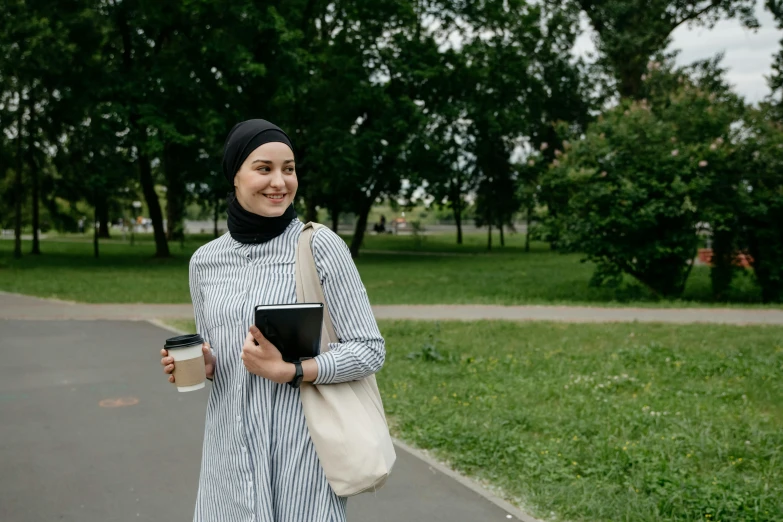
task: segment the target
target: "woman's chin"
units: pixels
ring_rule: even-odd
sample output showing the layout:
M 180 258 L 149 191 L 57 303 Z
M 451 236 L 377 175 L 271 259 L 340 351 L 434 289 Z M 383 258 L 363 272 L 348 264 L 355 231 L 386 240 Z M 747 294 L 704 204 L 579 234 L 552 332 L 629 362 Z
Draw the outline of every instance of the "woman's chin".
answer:
M 254 208 L 254 212 L 264 217 L 279 217 L 285 213 L 288 206 L 278 205 L 271 206 L 265 205 Z

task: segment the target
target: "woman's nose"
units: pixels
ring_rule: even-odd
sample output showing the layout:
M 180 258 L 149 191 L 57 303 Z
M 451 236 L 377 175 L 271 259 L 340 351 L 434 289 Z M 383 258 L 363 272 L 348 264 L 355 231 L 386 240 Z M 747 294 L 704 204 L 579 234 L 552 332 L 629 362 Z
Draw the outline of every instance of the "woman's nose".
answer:
M 284 180 L 283 176 L 282 171 L 278 169 L 274 169 L 272 173 L 270 181 L 270 185 L 274 187 L 284 187 Z

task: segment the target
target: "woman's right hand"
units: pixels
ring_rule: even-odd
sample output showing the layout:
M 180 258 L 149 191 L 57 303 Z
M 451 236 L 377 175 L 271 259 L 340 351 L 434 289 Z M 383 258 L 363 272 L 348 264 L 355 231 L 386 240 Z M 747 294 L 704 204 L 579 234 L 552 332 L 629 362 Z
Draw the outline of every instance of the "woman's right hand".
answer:
M 206 342 L 202 346 L 202 350 L 205 362 L 206 378 L 211 379 L 214 377 L 215 359 L 212 354 L 210 347 Z M 164 368 L 164 373 L 168 375 L 168 379 L 170 383 L 174 383 L 175 379 L 173 374 L 174 368 L 174 359 L 168 355 L 168 351 L 162 348 L 161 353 L 161 364 Z

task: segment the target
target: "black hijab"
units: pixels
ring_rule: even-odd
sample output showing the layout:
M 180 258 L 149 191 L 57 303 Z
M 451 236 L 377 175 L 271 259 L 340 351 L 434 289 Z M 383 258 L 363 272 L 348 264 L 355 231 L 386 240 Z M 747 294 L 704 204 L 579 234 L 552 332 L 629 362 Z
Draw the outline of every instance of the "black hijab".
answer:
M 275 125 L 265 120 L 259 119 L 253 119 L 239 123 L 232 128 L 226 140 L 224 147 L 222 167 L 224 176 L 233 185 L 234 177 L 247 157 L 257 148 L 265 143 L 278 142 L 286 144 L 293 151 L 293 146 L 289 138 L 284 131 Z M 266 217 L 250 212 L 242 207 L 233 190 L 228 197 L 227 222 L 229 231 L 233 239 L 242 243 L 257 244 L 267 242 L 283 233 L 297 215 L 291 204 L 282 215 L 277 217 Z

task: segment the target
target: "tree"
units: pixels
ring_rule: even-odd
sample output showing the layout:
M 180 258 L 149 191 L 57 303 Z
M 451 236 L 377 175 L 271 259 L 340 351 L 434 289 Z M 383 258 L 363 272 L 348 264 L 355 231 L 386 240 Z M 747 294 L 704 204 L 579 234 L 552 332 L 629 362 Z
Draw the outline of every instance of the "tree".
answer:
M 689 273 L 698 242 L 696 233 L 699 217 L 693 199 L 697 191 L 696 166 L 689 154 L 671 141 L 677 134 L 673 123 L 658 120 L 646 104 L 624 102 L 588 128 L 585 138 L 574 143 L 572 149 L 553 165 L 550 176 L 569 189 L 570 195 L 567 213 L 562 216 L 563 245 L 566 249 L 584 252 L 585 258 L 598 264 L 592 284 L 617 281 L 622 273 L 627 273 L 659 295 L 669 297 L 681 294 Z
M 582 128 L 589 119 L 588 112 L 591 106 L 591 98 L 586 87 L 582 62 L 572 60 L 571 49 L 577 35 L 575 22 L 557 7 L 548 8 L 515 1 L 505 3 L 483 2 L 468 9 L 472 35 L 462 50 L 466 64 L 465 83 L 471 87 L 467 92 L 468 117 L 471 122 L 472 148 L 479 174 L 477 208 L 480 223 L 499 228 L 503 243 L 503 227 L 509 225 L 520 206 L 517 173 L 521 171 L 511 164 L 512 153 L 537 146 L 544 149 L 552 145 L 545 140 L 554 140 L 556 122 L 563 121 L 574 128 Z M 491 248 L 491 229 L 487 243 Z
M 182 22 L 178 4 L 165 4 L 143 3 L 133 0 L 120 2 L 112 0 L 103 7 L 109 36 L 104 53 L 107 72 L 106 100 L 114 104 L 127 123 L 132 154 L 138 167 L 139 180 L 152 222 L 156 247 L 155 257 L 169 257 L 169 250 L 163 223 L 162 208 L 155 188 L 156 182 L 152 161 L 162 148 L 162 137 L 159 129 L 153 125 L 161 121 L 158 115 L 161 87 L 158 83 L 161 73 L 161 52 L 169 46 Z
M 720 65 L 723 56 L 719 55 L 712 59 L 698 62 L 687 68 L 669 72 L 671 65 L 651 71 L 650 78 L 642 90 L 649 96 L 654 111 L 663 120 L 673 122 L 678 130 L 678 143 L 687 146 L 699 159 L 699 176 L 702 181 L 702 192 L 693 199 L 700 210 L 702 221 L 709 224 L 709 235 L 713 252 L 710 272 L 714 299 L 724 301 L 734 276 L 740 269 L 736 262 L 738 252 L 743 250 L 739 219 L 743 204 L 741 188 L 747 167 L 747 148 L 739 146 L 739 129 L 745 114 L 744 101 L 732 91 L 725 78 L 726 71 Z
M 420 19 L 413 2 L 363 2 L 337 3 L 318 26 L 327 28 L 318 46 L 310 46 L 314 72 L 306 84 L 308 91 L 303 97 L 307 102 L 301 112 L 309 123 L 301 126 L 304 170 L 303 181 L 305 197 L 329 209 L 334 219 L 341 211 L 352 211 L 358 216 L 350 247 L 353 257 L 358 256 L 372 205 L 380 198 L 399 193 L 402 177 L 409 177 L 412 145 L 421 128 L 423 110 L 415 103 L 427 82 L 427 59 L 435 54 L 438 45 L 426 34 L 417 30 Z
M 751 257 L 755 276 L 761 290 L 764 302 L 783 302 L 783 153 L 783 127 L 779 119 L 779 108 L 766 102 L 757 110 L 751 111 L 748 120 L 748 131 L 744 136 L 743 146 L 749 153 L 744 182 L 741 188 L 743 199 L 741 218 L 742 227 Z
M 643 89 L 648 98 L 637 101 L 624 100 L 589 127 L 585 138 L 574 142 L 571 149 L 562 155 L 547 175 L 549 183 L 565 188 L 570 196 L 567 216 L 560 220 L 568 248 L 583 252 L 599 266 L 593 282 L 616 281 L 623 272 L 630 275 L 659 295 L 673 298 L 681 294 L 691 270 L 701 224 L 709 222 L 719 253 L 732 263 L 738 243 L 737 216 L 741 207 L 739 187 L 745 155 L 736 135 L 744 113 L 743 101 L 731 91 L 724 80 L 718 58 L 675 71 L 672 59 L 651 73 Z M 716 296 L 723 296 L 730 282 L 720 262 L 713 272 Z
M 423 114 L 422 124 L 424 128 L 418 137 L 411 145 L 411 164 L 415 166 L 407 177 L 411 183 L 410 191 L 426 186 L 426 191 L 438 206 L 446 206 L 451 209 L 457 229 L 456 244 L 462 244 L 462 225 L 467 193 L 476 188 L 475 156 L 471 151 L 471 124 L 469 117 L 471 86 L 467 78 L 466 55 L 461 49 L 430 47 L 426 63 L 419 74 L 427 78 L 418 90 L 417 102 Z M 432 33 L 433 37 L 439 40 L 447 40 L 449 31 L 442 29 Z
M 644 76 L 649 60 L 668 46 L 672 32 L 683 24 L 700 25 L 711 27 L 719 20 L 738 17 L 746 27 L 757 28 L 758 23 L 754 16 L 755 0 L 574 0 L 568 5 L 576 12 L 583 12 L 596 32 L 596 46 L 600 54 L 600 61 L 615 79 L 618 94 L 623 97 L 639 98 Z
M 85 2 L 54 2 L 50 0 L 15 0 L 6 4 L 3 21 L 0 25 L 0 49 L 6 66 L 1 84 L 6 97 L 16 108 L 16 118 L 2 120 L 9 122 L 14 121 L 17 144 L 17 219 L 16 230 L 21 231 L 21 210 L 23 190 L 22 172 L 27 172 L 32 205 L 31 221 L 33 236 L 32 254 L 40 253 L 39 233 L 42 174 L 46 171 L 48 160 L 44 151 L 53 146 L 60 137 L 61 115 L 64 107 L 69 106 L 68 94 L 76 77 L 73 71 L 82 69 L 82 65 L 91 55 L 81 53 L 77 44 L 93 44 L 95 32 L 91 27 L 90 6 Z M 14 95 L 8 99 L 9 89 L 13 89 Z

